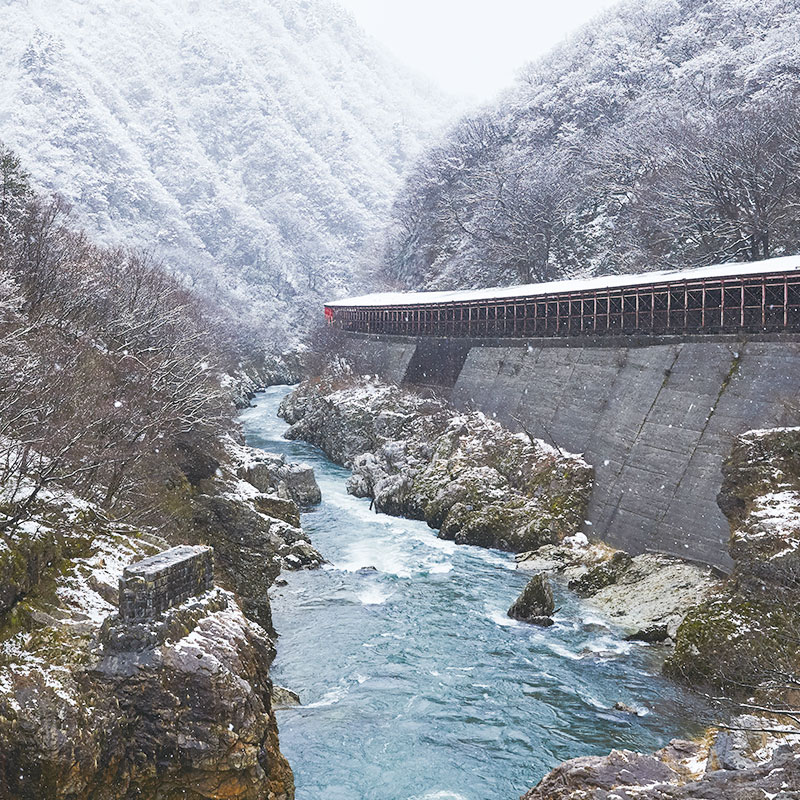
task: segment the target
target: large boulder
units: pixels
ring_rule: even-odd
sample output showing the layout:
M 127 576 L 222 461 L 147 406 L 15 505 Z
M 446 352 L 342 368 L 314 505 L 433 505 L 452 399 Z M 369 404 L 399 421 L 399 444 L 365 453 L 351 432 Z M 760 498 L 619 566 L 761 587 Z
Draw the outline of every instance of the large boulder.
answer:
M 276 494 L 265 494 L 261 493 L 253 496 L 252 501 L 256 509 L 263 514 L 276 519 L 282 520 L 295 527 L 300 527 L 301 522 L 299 509 L 295 501 L 281 497 Z
M 710 568 L 685 562 L 675 557 L 652 553 L 641 554 L 632 558 L 629 566 L 624 554 L 614 561 L 615 551 L 599 542 L 590 542 L 581 534 L 564 540 L 562 544 L 545 546 L 534 552 L 520 554 L 517 558 L 518 569 L 533 573 L 540 572 L 560 574 L 571 586 L 585 587 L 591 594 L 585 602 L 604 617 L 609 618 L 632 639 L 654 643 L 675 638 L 678 628 L 688 613 L 719 590 L 721 581 Z
M 523 800 L 585 800 L 613 796 L 621 800 L 631 798 L 632 794 L 622 794 L 615 791 L 629 789 L 636 792 L 636 797 L 648 797 L 640 793 L 642 786 L 673 783 L 679 776 L 666 764 L 654 756 L 623 750 L 614 750 L 608 756 L 575 758 L 562 764 L 546 776 L 538 785 L 524 796 Z
M 246 456 L 238 469 L 238 475 L 264 494 L 276 494 L 280 497 L 291 500 L 302 507 L 318 504 L 321 500 L 321 494 L 312 466 L 286 462 L 283 457 L 247 447 Z
M 532 577 L 518 598 L 508 610 L 508 616 L 514 619 L 544 626 L 552 624 L 551 616 L 555 609 L 554 599 L 551 585 L 546 576 L 540 573 Z

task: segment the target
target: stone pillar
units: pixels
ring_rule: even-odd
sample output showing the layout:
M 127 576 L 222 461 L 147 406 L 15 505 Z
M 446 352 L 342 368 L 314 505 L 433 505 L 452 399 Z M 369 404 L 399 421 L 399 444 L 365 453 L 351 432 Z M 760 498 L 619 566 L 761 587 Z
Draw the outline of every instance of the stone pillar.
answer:
M 166 610 L 180 604 L 191 597 L 200 595 L 212 588 L 214 584 L 213 563 L 213 548 L 205 546 L 191 546 L 185 545 L 170 549 L 125 568 L 120 584 L 120 618 L 126 623 L 138 623 L 156 619 Z

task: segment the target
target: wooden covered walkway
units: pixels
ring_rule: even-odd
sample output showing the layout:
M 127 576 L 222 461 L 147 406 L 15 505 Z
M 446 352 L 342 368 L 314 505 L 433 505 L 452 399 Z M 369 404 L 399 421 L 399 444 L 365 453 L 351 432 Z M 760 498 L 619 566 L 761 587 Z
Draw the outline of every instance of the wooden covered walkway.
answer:
M 664 335 L 800 331 L 800 258 L 792 257 L 747 264 L 730 264 L 678 272 L 644 273 L 474 291 L 378 294 L 327 303 L 324 310 L 328 324 L 353 332 L 411 336 L 512 338 L 592 336 L 645 334 Z

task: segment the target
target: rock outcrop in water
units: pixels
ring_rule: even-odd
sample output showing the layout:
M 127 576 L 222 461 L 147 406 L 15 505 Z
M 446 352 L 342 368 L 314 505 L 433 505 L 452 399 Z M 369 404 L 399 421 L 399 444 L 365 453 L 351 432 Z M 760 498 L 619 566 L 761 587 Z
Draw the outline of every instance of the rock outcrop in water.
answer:
M 291 425 L 286 438 L 304 440 L 320 446 L 332 460 L 353 469 L 347 490 L 357 496 L 372 498 L 377 511 L 424 520 L 439 531 L 439 536 L 457 542 L 518 552 L 557 542 L 576 531 L 582 523 L 592 484 L 592 470 L 580 457 L 566 454 L 522 433 L 513 433 L 479 413 L 459 413 L 445 402 L 367 377 L 356 378 L 344 372 L 338 375 L 307 381 L 284 400 L 280 413 Z
M 248 448 L 239 450 L 240 460 L 238 475 L 263 493 L 276 495 L 281 498 L 288 499 L 302 507 L 320 504 L 322 497 L 313 470 L 310 466 L 286 462 L 282 456 Z
M 554 599 L 551 584 L 543 573 L 539 573 L 530 580 L 519 597 L 508 610 L 508 616 L 514 619 L 546 627 L 553 624 L 551 617 L 555 609 Z
M 673 640 L 681 623 L 689 611 L 717 591 L 721 583 L 710 568 L 682 561 L 671 556 L 653 553 L 632 556 L 597 542 L 590 542 L 581 533 L 564 540 L 561 545 L 545 546 L 536 551 L 519 554 L 517 558 L 518 569 L 535 573 L 541 571 L 559 577 L 583 598 L 586 604 L 606 617 L 628 637 L 650 642 Z

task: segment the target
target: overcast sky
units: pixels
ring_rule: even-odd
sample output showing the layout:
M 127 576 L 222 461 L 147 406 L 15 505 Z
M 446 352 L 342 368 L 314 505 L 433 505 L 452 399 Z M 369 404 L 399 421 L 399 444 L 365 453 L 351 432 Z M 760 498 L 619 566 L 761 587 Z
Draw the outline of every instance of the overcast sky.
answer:
M 499 91 L 511 84 L 518 69 L 527 62 L 546 52 L 573 30 L 619 0 L 468 0 L 338 0 L 352 12 L 363 28 L 388 47 L 401 60 L 427 76 L 444 89 L 480 101 L 489 100 Z

